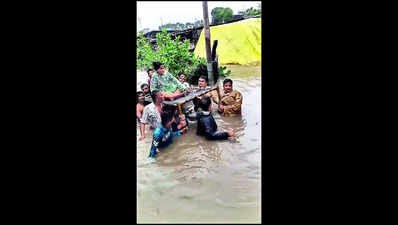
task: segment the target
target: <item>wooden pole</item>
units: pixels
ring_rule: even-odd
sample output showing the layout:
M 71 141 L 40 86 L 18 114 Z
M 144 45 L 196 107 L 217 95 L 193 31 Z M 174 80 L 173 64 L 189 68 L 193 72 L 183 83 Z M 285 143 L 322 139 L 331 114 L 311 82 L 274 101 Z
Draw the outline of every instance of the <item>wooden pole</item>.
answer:
M 207 60 L 208 64 L 207 67 L 208 73 L 209 83 L 211 86 L 214 85 L 214 81 L 213 74 L 211 54 L 210 37 L 209 19 L 208 14 L 208 8 L 207 1 L 203 1 L 203 9 L 204 25 L 205 37 L 206 55 Z

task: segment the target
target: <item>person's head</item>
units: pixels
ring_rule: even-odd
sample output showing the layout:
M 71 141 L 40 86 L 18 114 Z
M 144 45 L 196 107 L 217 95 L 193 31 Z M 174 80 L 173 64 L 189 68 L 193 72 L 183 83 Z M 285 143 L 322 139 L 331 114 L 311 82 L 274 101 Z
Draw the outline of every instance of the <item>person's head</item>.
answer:
M 141 89 L 144 93 L 145 94 L 149 93 L 149 88 L 148 84 L 145 83 L 141 85 Z
M 210 97 L 206 96 L 204 96 L 200 99 L 199 104 L 199 108 L 200 108 L 204 111 L 210 111 L 211 109 L 211 101 Z
M 169 111 L 163 111 L 160 116 L 161 116 L 161 123 L 163 126 L 163 127 L 167 128 L 175 121 L 173 113 Z
M 198 86 L 201 88 L 205 88 L 207 85 L 207 77 L 202 75 L 201 77 L 200 75 L 198 82 Z
M 157 62 L 153 62 L 153 66 L 155 70 L 156 70 L 159 75 L 163 75 L 165 72 L 165 67 L 163 63 Z
M 144 93 L 142 91 L 138 91 L 137 94 L 137 103 L 141 103 L 144 102 Z
M 223 81 L 223 85 L 224 91 L 225 93 L 229 93 L 232 92 L 232 85 L 233 83 L 231 79 L 226 79 Z
M 178 113 L 177 106 L 171 105 L 165 105 L 162 107 L 162 111 L 165 112 L 167 111 L 172 113 L 173 115 L 177 115 Z
M 152 77 L 154 70 L 153 69 L 149 69 L 148 68 L 147 73 L 150 79 Z
M 164 99 L 163 96 L 160 91 L 152 91 L 151 94 L 152 99 L 154 104 L 160 104 L 162 103 Z
M 185 75 L 182 73 L 181 73 L 178 78 L 178 80 L 182 83 L 186 82 L 185 81 Z

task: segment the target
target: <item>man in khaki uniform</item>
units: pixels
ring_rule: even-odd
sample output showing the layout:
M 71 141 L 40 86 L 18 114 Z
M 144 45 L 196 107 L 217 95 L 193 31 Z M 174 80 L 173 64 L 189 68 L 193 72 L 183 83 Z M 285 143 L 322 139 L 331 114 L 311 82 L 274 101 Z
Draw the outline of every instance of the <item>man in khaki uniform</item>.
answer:
M 221 101 L 218 107 L 218 109 L 219 113 L 223 116 L 230 116 L 241 115 L 241 108 L 243 97 L 241 93 L 232 89 L 232 85 L 233 83 L 231 79 L 225 79 L 223 82 L 223 86 L 224 92 L 220 93 L 220 97 Z

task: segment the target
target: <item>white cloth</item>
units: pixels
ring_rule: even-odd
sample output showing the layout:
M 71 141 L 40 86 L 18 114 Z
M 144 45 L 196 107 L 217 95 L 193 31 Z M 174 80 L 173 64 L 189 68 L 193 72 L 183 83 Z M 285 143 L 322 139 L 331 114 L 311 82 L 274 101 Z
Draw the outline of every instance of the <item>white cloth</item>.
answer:
M 141 118 L 141 123 L 148 124 L 150 124 L 152 128 L 156 129 L 161 123 L 161 119 L 160 114 L 155 105 L 153 104 L 155 103 L 150 103 L 150 104 L 144 107 L 143 114 Z

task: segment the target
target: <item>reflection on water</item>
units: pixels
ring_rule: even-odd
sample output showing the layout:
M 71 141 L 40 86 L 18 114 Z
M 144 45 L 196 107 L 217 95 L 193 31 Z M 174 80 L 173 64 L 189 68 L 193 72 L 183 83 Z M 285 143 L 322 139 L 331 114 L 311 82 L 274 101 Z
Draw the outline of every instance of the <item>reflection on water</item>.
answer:
M 149 130 L 148 137 L 142 141 L 137 141 L 137 219 L 139 223 L 173 222 L 211 222 L 234 223 L 247 223 L 260 222 L 261 198 L 261 98 L 261 78 L 259 74 L 247 75 L 243 78 L 238 76 L 230 76 L 234 83 L 234 88 L 243 94 L 242 117 L 221 117 L 214 108 L 213 115 L 220 130 L 233 130 L 236 136 L 233 140 L 221 141 L 209 141 L 202 137 L 196 135 L 196 124 L 191 126 L 187 133 L 176 138 L 171 146 L 161 151 L 154 161 L 148 158 L 151 141 L 151 135 L 154 130 Z M 146 73 L 142 73 L 137 79 L 139 84 L 147 79 Z M 240 67 L 231 68 L 232 74 Z M 139 132 L 137 127 L 137 136 Z

